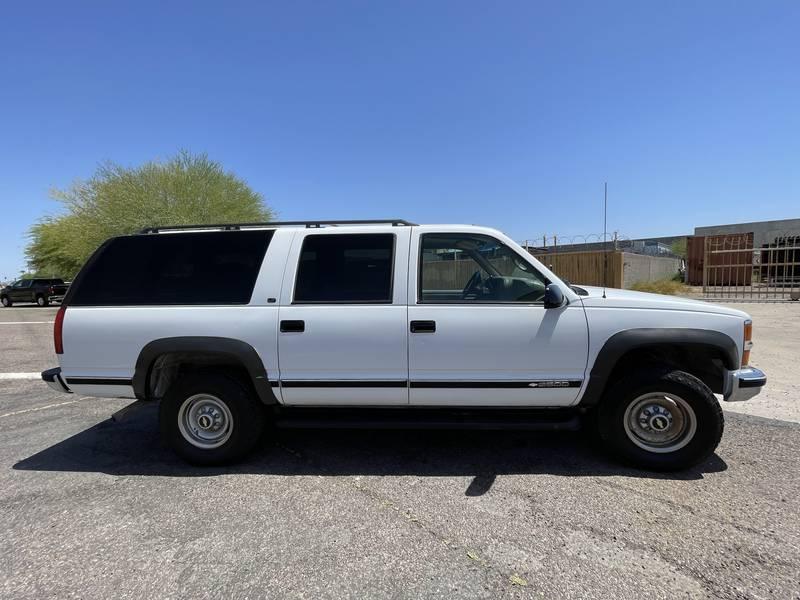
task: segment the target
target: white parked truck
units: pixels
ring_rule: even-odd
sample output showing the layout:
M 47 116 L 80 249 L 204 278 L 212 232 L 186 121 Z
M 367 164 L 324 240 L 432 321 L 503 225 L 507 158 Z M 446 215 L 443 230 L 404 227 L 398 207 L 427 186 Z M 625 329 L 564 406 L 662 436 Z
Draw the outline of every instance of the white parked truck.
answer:
M 86 395 L 160 401 L 160 426 L 164 439 L 183 459 L 200 464 L 219 464 L 239 459 L 253 449 L 267 424 L 301 427 L 452 427 L 572 430 L 582 425 L 597 428 L 600 443 L 622 459 L 647 469 L 684 469 L 714 452 L 723 432 L 723 415 L 715 393 L 727 401 L 748 400 L 767 383 L 763 372 L 748 365 L 753 323 L 745 312 L 700 301 L 620 290 L 570 286 L 500 231 L 471 225 L 419 225 L 400 220 L 374 221 L 278 223 L 156 228 L 108 240 L 92 256 L 73 283 L 57 315 L 54 336 L 60 366 L 41 374 L 51 388 Z

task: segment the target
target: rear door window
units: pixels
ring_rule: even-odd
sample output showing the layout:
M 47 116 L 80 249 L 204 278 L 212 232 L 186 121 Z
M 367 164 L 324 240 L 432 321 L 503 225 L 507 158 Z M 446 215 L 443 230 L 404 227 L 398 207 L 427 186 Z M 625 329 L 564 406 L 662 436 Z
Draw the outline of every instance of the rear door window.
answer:
M 192 305 L 247 304 L 250 300 L 257 276 L 273 231 L 269 230 L 175 233 L 128 236 L 112 239 L 89 261 L 72 286 L 68 304 L 78 306 L 139 305 Z
M 301 251 L 294 294 L 294 303 L 391 303 L 395 236 L 391 234 L 324 234 L 306 236 Z

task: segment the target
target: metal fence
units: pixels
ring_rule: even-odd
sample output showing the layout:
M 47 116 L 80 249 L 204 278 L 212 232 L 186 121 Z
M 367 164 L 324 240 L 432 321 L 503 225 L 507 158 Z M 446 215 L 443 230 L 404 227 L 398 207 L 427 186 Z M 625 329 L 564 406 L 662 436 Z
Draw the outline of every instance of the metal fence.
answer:
M 683 258 L 674 253 L 673 244 L 680 240 L 684 240 L 687 236 L 672 236 L 656 238 L 642 238 L 632 239 L 615 231 L 607 234 L 596 234 L 565 236 L 561 235 L 545 235 L 538 238 L 524 240 L 519 243 L 530 252 L 537 255 L 542 254 L 605 251 L 620 251 L 635 254 L 663 257 Z
M 752 233 L 716 235 L 705 237 L 703 259 L 703 297 L 714 300 L 762 302 L 794 300 L 800 299 L 800 233 L 788 232 L 774 238 L 760 247 L 755 247 Z

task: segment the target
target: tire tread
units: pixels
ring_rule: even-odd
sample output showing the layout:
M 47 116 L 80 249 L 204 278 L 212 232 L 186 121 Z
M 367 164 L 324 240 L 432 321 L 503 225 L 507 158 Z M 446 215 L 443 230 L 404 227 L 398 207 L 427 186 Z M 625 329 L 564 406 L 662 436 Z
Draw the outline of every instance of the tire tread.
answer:
M 663 367 L 654 367 L 639 372 L 618 381 L 607 391 L 599 407 L 597 423 L 599 438 L 602 444 L 625 461 L 650 470 L 669 471 L 685 469 L 705 460 L 714 452 L 721 440 L 724 430 L 724 417 L 722 408 L 711 390 L 696 377 L 687 372 Z M 697 431 L 688 445 L 674 452 L 662 454 L 648 452 L 632 443 L 624 431 L 621 415 L 632 400 L 646 391 L 661 391 L 675 393 L 687 401 L 695 412 L 697 423 Z
M 192 464 L 206 466 L 215 466 L 227 464 L 240 460 L 254 448 L 260 440 L 264 427 L 265 416 L 263 407 L 257 399 L 250 386 L 234 374 L 226 371 L 200 372 L 187 373 L 173 384 L 164 396 L 159 407 L 159 422 L 162 438 L 180 457 Z M 183 438 L 178 426 L 178 412 L 183 401 L 191 395 L 202 392 L 211 393 L 226 403 L 233 414 L 235 430 L 228 441 L 220 447 L 212 449 L 204 449 L 196 447 Z

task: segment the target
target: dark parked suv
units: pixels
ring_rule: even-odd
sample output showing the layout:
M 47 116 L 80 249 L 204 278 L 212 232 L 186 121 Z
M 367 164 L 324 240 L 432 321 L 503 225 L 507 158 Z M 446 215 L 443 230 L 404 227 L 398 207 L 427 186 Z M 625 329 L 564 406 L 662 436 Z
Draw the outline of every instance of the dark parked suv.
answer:
M 17 281 L 6 287 L 0 289 L 0 303 L 6 307 L 12 306 L 13 302 L 32 302 L 42 306 L 46 306 L 52 301 L 61 301 L 66 293 L 68 287 L 62 279 L 23 279 Z

